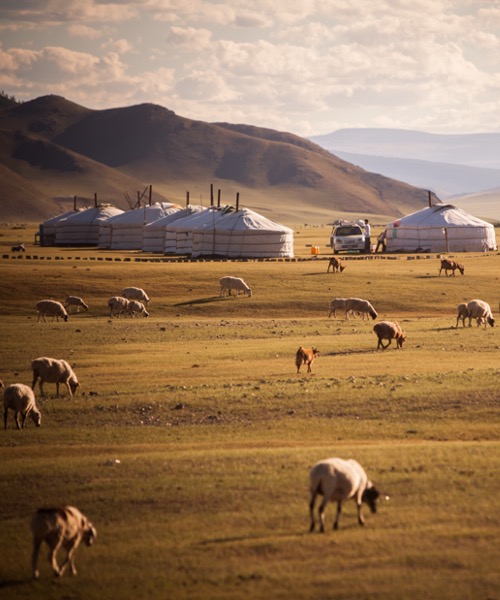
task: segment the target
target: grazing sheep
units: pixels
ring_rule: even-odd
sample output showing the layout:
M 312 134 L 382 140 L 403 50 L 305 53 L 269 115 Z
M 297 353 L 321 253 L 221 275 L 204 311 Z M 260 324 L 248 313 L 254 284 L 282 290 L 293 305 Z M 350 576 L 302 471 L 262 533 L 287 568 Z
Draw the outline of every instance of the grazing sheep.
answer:
M 489 305 L 485 302 L 479 299 L 475 299 L 468 302 L 467 307 L 468 314 L 469 320 L 469 327 L 471 327 L 471 322 L 474 317 L 477 322 L 477 326 L 479 326 L 484 322 L 485 329 L 488 323 L 492 327 L 494 326 L 495 320 L 492 315 L 491 309 Z
M 360 525 L 364 525 L 365 521 L 362 514 L 362 502 L 367 503 L 372 513 L 377 511 L 377 503 L 380 493 L 369 480 L 364 470 L 358 462 L 352 459 L 346 460 L 339 458 L 329 458 L 319 462 L 310 470 L 310 500 L 309 507 L 311 523 L 310 532 L 314 532 L 315 526 L 314 510 L 317 494 L 322 495 L 323 499 L 319 507 L 319 513 L 320 532 L 324 532 L 324 512 L 328 501 L 337 501 L 337 512 L 333 527 L 336 531 L 338 527 L 342 502 L 351 498 L 355 500 L 357 507 L 358 521 Z
M 87 312 L 89 308 L 88 305 L 84 302 L 82 298 L 75 296 L 68 296 L 64 303 L 65 308 L 68 313 L 70 313 L 70 309 L 75 308 L 77 314 L 82 307 Z
M 127 311 L 133 318 L 138 314 L 143 314 L 144 318 L 149 317 L 149 313 L 147 311 L 145 307 L 141 302 L 134 300 L 130 300 L 127 306 Z
M 24 243 L 21 243 L 21 244 L 11 247 L 11 251 L 14 252 L 24 252 L 26 251 Z
M 342 260 L 341 259 L 334 256 L 335 257 L 330 257 L 328 266 L 327 270 L 327 274 L 329 272 L 331 267 L 333 273 L 341 272 L 345 269 L 345 265 L 344 265 Z
M 143 303 L 147 306 L 149 305 L 150 299 L 144 290 L 140 288 L 134 287 L 127 287 L 122 292 L 122 296 L 130 300 L 137 300 Z
M 231 290 L 236 290 L 236 296 L 239 296 L 240 292 L 244 292 L 247 296 L 252 297 L 252 291 L 243 279 L 235 277 L 229 276 L 225 276 L 220 279 L 220 296 L 225 297 L 227 291 L 229 296 L 231 296 Z
M 344 310 L 345 312 L 346 307 L 346 303 L 347 299 L 345 298 L 336 298 L 331 301 L 330 305 L 330 309 L 329 318 L 330 318 L 333 312 L 334 317 L 336 317 L 336 311 L 339 310 Z
M 463 327 L 465 327 L 465 319 L 469 317 L 467 306 L 465 303 L 459 303 L 457 307 L 458 314 L 457 315 L 456 328 L 458 328 L 458 324 L 460 319 L 462 319 Z
M 378 338 L 377 351 L 380 347 L 384 350 L 390 345 L 393 339 L 395 339 L 397 343 L 397 349 L 402 348 L 406 340 L 406 334 L 402 330 L 398 322 L 383 321 L 376 324 L 373 329 Z M 387 339 L 388 343 L 384 347 L 382 340 Z
M 41 317 L 45 323 L 46 321 L 45 315 L 52 316 L 52 322 L 55 317 L 58 323 L 60 317 L 64 319 L 64 321 L 68 321 L 68 315 L 66 310 L 60 302 L 52 300 L 46 300 L 42 300 L 36 303 L 36 307 L 38 312 L 38 317 L 37 322 L 39 322 Z
M 61 383 L 67 386 L 70 397 L 73 397 L 79 385 L 78 380 L 72 368 L 65 360 L 61 360 L 45 357 L 41 357 L 33 360 L 31 364 L 33 372 L 33 377 L 32 388 L 34 391 L 37 380 L 39 379 L 39 386 L 42 397 L 44 398 L 43 383 L 47 382 L 56 384 L 56 394 L 59 398 L 59 384 Z
M 58 508 L 40 508 L 33 516 L 31 522 L 31 528 L 33 536 L 32 567 L 33 578 L 38 580 L 39 576 L 37 565 L 40 546 L 44 541 L 49 547 L 48 560 L 52 567 L 55 576 L 62 576 L 69 564 L 73 575 L 77 574 L 74 559 L 75 552 L 82 540 L 88 546 L 92 545 L 97 535 L 95 527 L 77 508 L 69 506 Z M 59 568 L 57 561 L 57 552 L 62 546 L 66 552 L 66 557 Z
M 112 319 L 115 314 L 119 317 L 123 312 L 127 310 L 129 302 L 127 298 L 116 296 L 109 299 L 107 304 L 110 310 L 110 316 Z
M 297 367 L 297 373 L 299 373 L 300 369 L 303 364 L 307 364 L 307 372 L 312 373 L 311 365 L 315 359 L 319 354 L 319 350 L 315 348 L 310 349 L 300 346 L 296 353 L 295 363 Z
M 359 313 L 363 315 L 363 319 L 365 314 L 370 316 L 373 320 L 377 318 L 378 315 L 373 306 L 366 300 L 358 298 L 347 298 L 345 304 L 345 319 L 348 319 L 349 312 L 354 313 Z
M 35 397 L 31 388 L 23 384 L 11 384 L 3 391 L 4 417 L 4 428 L 7 429 L 7 423 L 8 409 L 12 409 L 15 414 L 14 416 L 17 428 L 18 429 L 24 428 L 28 414 L 38 428 L 41 424 L 41 414 L 36 405 Z

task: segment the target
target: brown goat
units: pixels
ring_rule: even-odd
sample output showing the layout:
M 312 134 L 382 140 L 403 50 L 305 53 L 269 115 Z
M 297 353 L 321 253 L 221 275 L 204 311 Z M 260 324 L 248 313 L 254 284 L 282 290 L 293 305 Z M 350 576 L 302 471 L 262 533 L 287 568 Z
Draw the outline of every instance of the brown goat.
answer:
M 310 349 L 300 346 L 297 351 L 296 356 L 295 363 L 297 367 L 297 373 L 299 373 L 300 369 L 303 364 L 307 364 L 307 372 L 312 373 L 311 366 L 317 355 L 319 355 L 319 351 L 315 348 Z
M 452 276 L 455 276 L 455 270 L 458 269 L 463 276 L 464 274 L 464 266 L 455 261 L 448 259 L 441 259 L 441 264 L 439 272 L 439 276 L 441 276 L 441 271 L 444 270 L 447 277 L 448 275 L 448 271 L 451 270 L 452 272 Z
M 340 258 L 334 256 L 329 258 L 329 264 L 327 269 L 327 273 L 330 272 L 331 267 L 333 273 L 342 272 L 345 268 L 345 266 Z

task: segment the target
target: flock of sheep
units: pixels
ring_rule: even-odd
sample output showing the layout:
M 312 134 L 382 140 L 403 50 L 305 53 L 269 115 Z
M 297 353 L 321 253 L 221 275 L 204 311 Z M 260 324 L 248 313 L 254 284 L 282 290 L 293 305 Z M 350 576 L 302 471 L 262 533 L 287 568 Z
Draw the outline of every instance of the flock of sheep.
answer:
M 363 467 L 353 459 L 346 460 L 336 457 L 320 461 L 310 469 L 310 498 L 309 507 L 311 532 L 315 530 L 316 523 L 314 512 L 317 495 L 324 497 L 318 508 L 319 532 L 325 531 L 324 514 L 328 502 L 337 502 L 337 509 L 333 529 L 338 528 L 343 500 L 353 499 L 356 504 L 359 525 L 364 525 L 365 521 L 362 512 L 362 504 L 366 503 L 371 511 L 375 514 L 381 494 L 369 479 Z M 90 546 L 98 534 L 91 522 L 76 507 L 66 507 L 40 509 L 33 515 L 31 526 L 33 537 L 32 570 L 35 580 L 40 575 L 37 566 L 39 549 L 43 541 L 49 546 L 49 559 L 54 575 L 61 576 L 69 565 L 75 575 L 74 553 L 81 541 Z M 54 383 L 59 397 L 59 384 L 65 385 L 71 398 L 77 389 L 79 382 L 72 368 L 65 360 L 42 357 L 32 360 L 33 381 L 31 387 L 20 383 L 10 384 L 3 391 L 4 415 L 4 427 L 7 428 L 7 418 L 9 410 L 13 411 L 17 429 L 23 429 L 28 416 L 32 419 L 36 426 L 40 426 L 42 416 L 36 405 L 34 390 L 38 380 L 41 396 L 44 397 L 43 383 Z M 121 296 L 114 296 L 107 301 L 110 318 L 124 314 L 150 316 L 146 308 L 151 300 L 142 288 L 130 287 L 123 290 Z M 87 311 L 89 307 L 79 296 L 68 296 L 64 303 L 53 300 L 42 300 L 37 303 L 38 321 L 46 321 L 46 316 L 67 321 L 68 313 L 82 309 Z M 336 298 L 331 301 L 329 317 L 337 315 L 337 311 L 343 311 L 346 321 L 350 316 L 375 319 L 379 316 L 369 301 L 358 298 Z M 495 325 L 490 306 L 485 302 L 477 299 L 458 305 L 457 328 L 461 318 L 464 327 L 468 317 L 470 327 L 473 318 L 480 325 Z M 378 339 L 377 349 L 386 349 L 392 340 L 396 340 L 397 348 L 402 348 L 407 337 L 397 322 L 381 321 L 373 327 Z M 225 276 L 220 279 L 220 296 L 244 293 L 251 298 L 252 291 L 242 278 Z M 306 365 L 308 374 L 312 372 L 311 365 L 320 352 L 315 348 L 305 348 L 300 346 L 296 353 L 295 362 L 298 374 L 302 365 Z M 454 277 L 456 268 L 463 274 L 464 267 L 452 261 L 442 261 L 440 272 L 451 270 Z M 343 272 L 345 266 L 339 258 L 333 257 L 329 260 L 328 271 Z M 57 561 L 57 552 L 62 545 L 66 551 L 66 557 L 60 567 Z M 0 388 L 4 387 L 0 380 Z

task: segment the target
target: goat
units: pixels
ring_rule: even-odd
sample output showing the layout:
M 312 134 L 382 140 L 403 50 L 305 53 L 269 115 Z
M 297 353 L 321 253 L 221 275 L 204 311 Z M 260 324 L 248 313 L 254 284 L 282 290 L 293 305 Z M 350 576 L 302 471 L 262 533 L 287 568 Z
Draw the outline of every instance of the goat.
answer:
M 439 271 L 439 276 L 441 276 L 441 271 L 444 270 L 447 277 L 448 275 L 448 271 L 451 270 L 452 272 L 452 276 L 455 276 L 455 270 L 458 269 L 463 276 L 464 274 L 464 266 L 455 261 L 448 259 L 441 259 L 441 265 Z
M 331 267 L 333 273 L 342 272 L 345 268 L 345 266 L 340 258 L 333 256 L 334 257 L 330 257 L 328 266 L 327 271 L 327 273 L 329 273 Z
M 297 373 L 299 373 L 302 365 L 305 364 L 307 365 L 307 372 L 312 373 L 311 365 L 315 359 L 319 354 L 319 350 L 315 348 L 310 349 L 300 346 L 296 353 L 295 363 L 297 368 Z

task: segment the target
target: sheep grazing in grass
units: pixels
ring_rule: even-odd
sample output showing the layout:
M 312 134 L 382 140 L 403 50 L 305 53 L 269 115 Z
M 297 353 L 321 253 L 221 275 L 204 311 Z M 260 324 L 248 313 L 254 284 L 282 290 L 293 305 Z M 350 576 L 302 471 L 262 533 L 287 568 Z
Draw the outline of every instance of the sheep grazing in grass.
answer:
M 345 298 L 334 298 L 330 303 L 330 308 L 329 319 L 333 313 L 334 317 L 336 317 L 336 311 L 339 310 L 345 311 L 346 303 L 347 299 Z
M 311 348 L 311 349 L 300 346 L 296 353 L 295 363 L 297 368 L 297 375 L 300 371 L 300 369 L 303 364 L 307 365 L 307 372 L 312 374 L 312 370 L 311 366 L 316 357 L 319 355 L 319 351 L 315 348 Z
M 52 316 L 52 322 L 55 317 L 58 323 L 60 316 L 64 321 L 68 321 L 68 316 L 67 312 L 62 303 L 52 300 L 42 300 L 36 303 L 36 308 L 38 312 L 38 317 L 37 322 L 39 322 L 41 317 L 45 323 L 46 321 L 46 316 Z
M 37 407 L 33 390 L 25 384 L 11 384 L 5 388 L 3 393 L 4 415 L 4 428 L 7 428 L 8 409 L 14 410 L 14 416 L 17 429 L 23 429 L 27 418 L 29 415 L 37 427 L 41 425 L 41 414 Z
M 462 322 L 464 328 L 465 326 L 465 321 L 469 316 L 468 310 L 467 308 L 467 304 L 463 303 L 459 303 L 457 307 L 457 313 L 456 328 L 458 328 L 459 320 L 462 319 Z
M 89 308 L 88 305 L 84 302 L 82 298 L 75 296 L 68 296 L 64 303 L 64 307 L 69 314 L 74 308 L 77 314 L 81 308 L 87 312 Z
M 341 259 L 334 256 L 335 257 L 330 257 L 328 266 L 327 270 L 327 274 L 331 268 L 333 273 L 341 272 L 345 269 L 345 265 L 344 265 L 342 260 Z
M 245 293 L 248 297 L 252 297 L 252 291 L 242 278 L 235 277 L 229 276 L 225 276 L 220 279 L 220 296 L 225 297 L 227 291 L 227 295 L 232 296 L 232 290 L 236 290 L 236 296 L 239 296 L 240 292 Z
M 478 299 L 475 299 L 468 302 L 467 307 L 469 322 L 469 327 L 471 326 L 472 318 L 476 319 L 477 325 L 478 327 L 484 322 L 485 329 L 488 323 L 492 328 L 495 323 L 495 319 L 493 318 L 491 309 L 488 303 Z
M 349 313 L 360 313 L 363 317 L 368 314 L 373 320 L 377 318 L 378 315 L 373 306 L 366 300 L 358 298 L 347 298 L 345 302 L 345 319 L 349 319 Z
M 150 299 L 144 290 L 140 288 L 134 287 L 127 287 L 122 292 L 122 296 L 130 300 L 135 300 L 139 301 L 143 303 L 147 306 L 149 305 Z
M 356 461 L 352 459 L 346 460 L 339 458 L 330 458 L 318 462 L 310 471 L 310 501 L 309 505 L 310 517 L 310 532 L 314 532 L 315 526 L 314 510 L 317 495 L 322 495 L 323 499 L 319 507 L 319 514 L 320 532 L 324 532 L 324 513 L 326 506 L 329 501 L 337 502 L 337 511 L 333 527 L 336 531 L 339 524 L 342 502 L 346 500 L 353 499 L 357 504 L 358 523 L 363 526 L 365 522 L 362 513 L 362 502 L 367 503 L 372 513 L 377 512 L 377 504 L 380 493 L 369 480 L 362 466 Z
M 393 338 L 396 340 L 397 346 L 398 349 L 402 348 L 406 340 L 406 335 L 402 330 L 398 322 L 383 321 L 376 324 L 373 329 L 378 338 L 377 350 L 381 347 L 384 351 L 391 343 Z M 388 340 L 388 343 L 384 346 L 382 340 Z
M 73 575 L 77 574 L 74 559 L 76 550 L 82 541 L 88 546 L 92 545 L 97 535 L 97 531 L 91 522 L 77 508 L 69 506 L 58 508 L 40 508 L 33 516 L 31 522 L 31 528 L 33 536 L 32 567 L 33 579 L 39 579 L 39 572 L 37 568 L 38 556 L 41 544 L 45 542 L 49 548 L 48 559 L 55 576 L 62 576 L 69 564 Z M 62 546 L 66 552 L 66 557 L 60 568 L 57 561 L 57 552 Z
M 110 312 L 110 316 L 112 319 L 115 315 L 119 317 L 123 312 L 127 311 L 129 300 L 123 297 L 116 296 L 109 299 L 107 304 L 109 308 Z
M 43 383 L 56 383 L 56 394 L 59 398 L 59 384 L 63 384 L 67 387 L 70 398 L 75 394 L 79 384 L 78 380 L 71 366 L 66 361 L 47 357 L 40 357 L 33 360 L 31 364 L 33 372 L 33 377 L 32 388 L 34 391 L 37 380 L 39 379 L 39 386 L 42 397 L 44 397 Z
M 145 318 L 150 316 L 145 307 L 141 302 L 134 300 L 130 300 L 127 306 L 127 312 L 133 317 L 142 314 Z
M 448 276 L 448 271 L 452 271 L 452 276 L 455 276 L 455 270 L 459 270 L 462 275 L 464 275 L 464 266 L 457 262 L 450 259 L 441 259 L 440 267 L 439 272 L 439 276 L 441 276 L 441 271 L 445 270 L 445 275 Z

